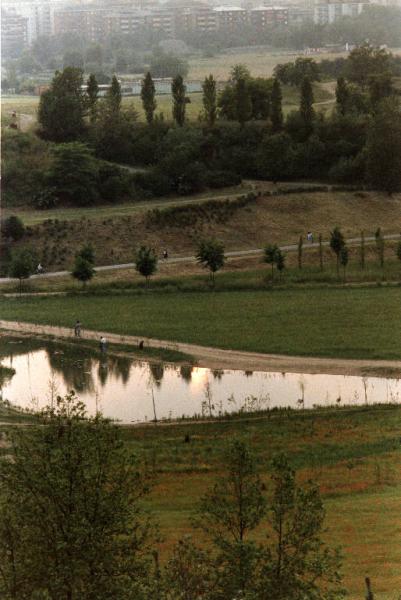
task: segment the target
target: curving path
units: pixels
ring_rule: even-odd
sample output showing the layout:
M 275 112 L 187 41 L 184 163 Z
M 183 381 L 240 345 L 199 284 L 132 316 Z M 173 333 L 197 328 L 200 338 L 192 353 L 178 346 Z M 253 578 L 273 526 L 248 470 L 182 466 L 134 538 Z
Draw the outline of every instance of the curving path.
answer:
M 401 376 L 401 361 L 389 360 L 377 360 L 341 359 L 295 356 L 290 356 L 230 350 L 185 343 L 128 335 L 120 335 L 101 331 L 83 330 L 82 335 L 84 339 L 98 340 L 102 334 L 106 335 L 109 343 L 126 344 L 137 347 L 140 341 L 144 341 L 145 347 L 166 348 L 183 352 L 194 357 L 198 366 L 214 369 L 229 369 L 251 371 L 270 371 L 317 374 L 334 374 L 364 376 L 363 375 L 388 377 Z M 27 334 L 53 336 L 57 338 L 74 338 L 73 329 L 44 325 L 0 320 L 0 329 L 4 331 L 16 332 Z

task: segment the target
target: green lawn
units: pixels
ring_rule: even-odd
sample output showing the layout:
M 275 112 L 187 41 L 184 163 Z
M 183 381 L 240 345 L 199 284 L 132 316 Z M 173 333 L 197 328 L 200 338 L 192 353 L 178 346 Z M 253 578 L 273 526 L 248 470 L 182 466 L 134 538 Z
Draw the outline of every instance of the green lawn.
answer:
M 304 481 L 311 478 L 319 484 L 327 514 L 325 539 L 330 545 L 342 547 L 344 583 L 352 600 L 362 599 L 364 595 L 364 576 L 371 577 L 376 600 L 395 600 L 401 588 L 399 557 L 401 537 L 398 525 L 401 493 L 401 453 L 399 439 L 400 407 L 377 407 L 353 408 L 312 411 L 294 411 L 290 414 L 271 414 L 269 418 L 245 418 L 216 423 L 198 424 L 187 423 L 159 427 L 125 428 L 124 435 L 127 443 L 156 469 L 156 485 L 149 499 L 149 508 L 158 520 L 164 540 L 161 549 L 162 561 L 169 555 L 173 543 L 182 536 L 192 531 L 190 520 L 202 494 L 210 487 L 221 472 L 221 453 L 228 439 L 241 438 L 249 442 L 257 458 L 259 472 L 270 494 L 269 463 L 275 454 L 285 451 L 299 471 L 299 480 Z M 256 534 L 261 541 L 267 533 L 263 525 Z M 182 443 L 187 434 L 191 443 Z
M 401 333 L 400 322 L 401 288 L 323 288 L 296 290 L 214 292 L 186 293 L 149 293 L 126 295 L 52 297 L 1 299 L 0 304 L 0 318 L 55 325 L 71 326 L 78 317 L 87 328 L 124 334 L 134 334 L 176 341 L 197 343 L 230 349 L 300 355 L 374 359 L 401 359 Z

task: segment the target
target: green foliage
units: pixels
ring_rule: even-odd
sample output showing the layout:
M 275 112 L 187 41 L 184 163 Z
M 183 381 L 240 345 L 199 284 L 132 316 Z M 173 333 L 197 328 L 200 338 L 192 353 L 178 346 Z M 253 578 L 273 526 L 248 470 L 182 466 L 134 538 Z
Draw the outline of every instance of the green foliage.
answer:
M 71 392 L 67 397 L 59 399 L 41 415 L 40 424 L 25 428 L 15 428 L 11 436 L 11 460 L 1 461 L 0 528 L 0 553 L 2 565 L 0 576 L 1 597 L 5 600 L 34 598 L 68 600 L 81 597 L 91 599 L 122 598 L 143 600 L 148 582 L 147 542 L 150 531 L 148 520 L 141 508 L 141 501 L 148 489 L 147 481 L 141 473 L 137 459 L 127 452 L 121 441 L 121 431 L 99 415 L 89 419 L 85 418 L 84 407 Z
M 264 178 L 271 179 L 276 183 L 278 179 L 290 176 L 294 158 L 294 152 L 291 137 L 286 133 L 279 133 L 274 135 L 266 137 L 260 147 L 257 159 L 259 171 L 260 175 Z
M 390 54 L 384 49 L 376 48 L 366 43 L 352 50 L 347 60 L 346 69 L 347 78 L 351 81 L 356 83 L 364 88 L 368 85 L 369 79 L 373 76 L 382 74 L 389 71 Z
M 10 277 L 15 278 L 20 280 L 20 293 L 22 288 L 22 280 L 27 279 L 34 273 L 35 267 L 35 258 L 33 254 L 30 250 L 26 249 L 20 249 L 22 250 L 17 250 L 12 253 L 11 259 L 8 272 Z
M 313 107 L 314 99 L 312 86 L 310 81 L 306 76 L 302 82 L 301 89 L 300 112 L 301 117 L 309 134 L 312 132 L 313 126 L 313 122 L 315 117 L 315 113 Z
M 383 269 L 384 265 L 384 259 L 385 241 L 380 227 L 376 230 L 375 235 L 376 251 L 380 267 Z
M 75 205 L 89 205 L 95 203 L 99 196 L 98 191 L 98 162 L 94 159 L 92 151 L 86 145 L 79 142 L 71 142 L 73 143 L 59 144 L 53 148 L 53 162 L 48 174 L 48 184 L 54 188 L 55 193 L 60 200 L 70 202 Z
M 343 268 L 344 276 L 344 282 L 345 280 L 345 276 L 346 268 L 348 264 L 349 260 L 349 252 L 347 246 L 344 245 L 341 249 L 340 254 L 340 262 Z
M 186 101 L 186 87 L 184 84 L 183 79 L 181 75 L 177 75 L 173 80 L 172 85 L 173 109 L 172 111 L 174 120 L 178 126 L 182 127 L 185 123 Z
M 85 129 L 84 121 L 85 109 L 85 98 L 81 88 L 83 84 L 83 73 L 81 69 L 73 67 L 67 67 L 61 72 L 57 71 L 53 79 L 49 90 L 44 92 L 40 98 L 38 113 L 38 120 L 41 126 L 41 133 L 44 138 L 57 142 L 70 142 L 79 138 L 83 133 Z
M 224 245 L 220 241 L 213 239 L 207 239 L 201 241 L 198 247 L 196 257 L 197 261 L 205 268 L 209 269 L 212 282 L 214 283 L 214 274 L 223 267 L 225 262 Z
M 250 119 L 252 111 L 252 105 L 249 91 L 246 79 L 238 79 L 235 86 L 235 93 L 236 115 L 238 121 L 241 127 L 243 127 L 246 121 Z
M 279 64 L 275 67 L 274 72 L 275 77 L 285 85 L 301 86 L 306 77 L 311 82 L 320 80 L 319 66 L 313 59 L 298 57 L 293 64 L 292 62 L 283 64 Z
M 75 258 L 74 267 L 71 276 L 76 279 L 82 283 L 85 289 L 87 282 L 91 280 L 95 274 L 95 270 L 92 263 L 84 258 L 79 254 Z
M 136 271 L 146 278 L 146 282 L 148 283 L 150 277 L 156 272 L 157 268 L 157 257 L 153 249 L 145 246 L 141 246 L 137 251 L 135 255 L 135 267 Z
M 88 109 L 90 121 L 92 123 L 96 122 L 97 116 L 98 96 L 99 88 L 97 80 L 95 75 L 91 74 L 88 79 L 86 92 L 87 98 L 86 102 L 87 102 Z
M 333 231 L 330 234 L 330 246 L 331 250 L 335 253 L 337 260 L 337 275 L 339 275 L 339 267 L 341 254 L 342 250 L 345 246 L 345 240 L 343 235 L 339 228 L 335 227 Z
M 381 104 L 370 124 L 367 142 L 367 178 L 376 189 L 383 190 L 390 194 L 401 190 L 401 123 L 399 102 L 392 99 L 388 99 Z
M 13 215 L 6 218 L 1 224 L 1 229 L 3 236 L 10 238 L 14 241 L 17 241 L 23 238 L 25 233 L 25 227 L 22 221 L 18 216 Z
M 276 76 L 273 83 L 271 99 L 271 115 L 270 115 L 272 126 L 272 132 L 277 133 L 281 131 L 283 127 L 282 97 L 280 82 Z
M 89 244 L 88 244 L 84 246 L 77 252 L 76 257 L 80 257 L 93 265 L 95 264 L 95 255 L 93 247 Z
M 337 108 L 341 115 L 345 115 L 349 108 L 349 98 L 350 94 L 345 78 L 341 77 L 337 79 L 336 94 L 336 100 Z
M 122 95 L 120 83 L 115 75 L 113 75 L 110 87 L 107 91 L 104 100 L 105 110 L 109 118 L 117 117 L 119 113 L 121 108 Z
M 188 73 L 189 66 L 186 60 L 169 53 L 166 53 L 159 51 L 154 53 L 151 60 L 150 69 L 149 69 L 153 76 L 159 78 L 167 78 L 171 77 L 174 78 L 178 75 L 185 78 Z
M 153 80 L 150 72 L 147 73 L 142 82 L 141 89 L 141 97 L 143 108 L 145 112 L 147 123 L 150 124 L 153 122 L 154 117 L 154 113 L 156 109 L 157 105 L 155 98 L 155 88 Z
M 217 116 L 217 101 L 216 86 L 216 82 L 212 74 L 208 76 L 210 77 L 206 77 L 202 85 L 203 95 L 202 99 L 204 110 L 204 116 L 206 121 L 211 128 L 214 124 Z
M 264 252 L 264 262 L 271 265 L 272 270 L 271 275 L 272 273 L 272 280 L 274 280 L 274 266 L 276 265 L 278 269 L 280 263 L 280 271 L 282 271 L 284 267 L 284 258 L 281 251 L 277 245 L 270 244 L 265 247 Z

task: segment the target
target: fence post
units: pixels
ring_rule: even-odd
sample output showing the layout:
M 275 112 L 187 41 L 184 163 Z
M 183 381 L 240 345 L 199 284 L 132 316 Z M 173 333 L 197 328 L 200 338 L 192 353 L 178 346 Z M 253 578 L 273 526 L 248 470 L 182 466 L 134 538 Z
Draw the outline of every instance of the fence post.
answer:
M 366 596 L 366 600 L 374 600 L 374 596 L 372 591 L 371 588 L 370 578 L 366 576 L 365 581 L 365 582 L 367 590 Z

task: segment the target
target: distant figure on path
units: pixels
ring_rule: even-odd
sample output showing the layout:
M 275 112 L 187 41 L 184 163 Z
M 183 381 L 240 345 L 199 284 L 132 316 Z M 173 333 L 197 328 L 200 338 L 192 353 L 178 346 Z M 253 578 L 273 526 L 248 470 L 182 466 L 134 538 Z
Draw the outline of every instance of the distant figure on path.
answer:
M 166 259 L 168 258 L 168 252 L 166 248 L 163 252 L 163 258 Z
M 100 339 L 100 349 L 102 353 L 105 353 L 107 350 L 107 341 L 105 337 L 103 335 Z
M 36 268 L 37 274 L 42 274 L 44 271 L 43 267 L 40 262 L 37 266 L 37 270 Z
M 311 243 L 313 243 L 313 235 L 311 231 L 308 231 L 307 236 L 307 241 Z
M 139 348 L 141 351 L 144 347 L 144 341 L 140 341 L 139 344 Z
M 80 321 L 78 319 L 75 324 L 74 329 L 75 337 L 81 337 L 81 329 L 82 325 Z

